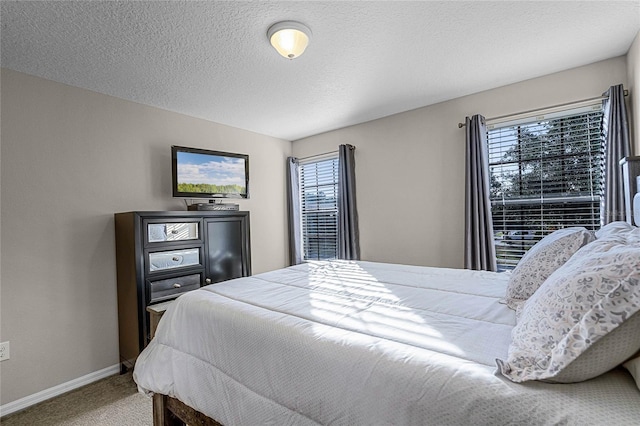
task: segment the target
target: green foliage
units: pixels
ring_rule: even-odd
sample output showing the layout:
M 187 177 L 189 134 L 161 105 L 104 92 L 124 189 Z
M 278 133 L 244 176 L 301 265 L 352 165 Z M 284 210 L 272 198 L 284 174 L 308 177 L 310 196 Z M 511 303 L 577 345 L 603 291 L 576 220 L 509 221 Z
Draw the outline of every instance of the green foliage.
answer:
M 602 112 L 588 112 L 566 117 L 489 131 L 490 160 L 489 161 L 493 224 L 497 261 L 500 268 L 512 268 L 526 251 L 544 236 L 557 229 L 573 226 L 583 226 L 595 230 L 599 225 L 599 198 L 603 183 L 603 144 L 600 131 Z
M 246 194 L 246 187 L 238 185 L 222 185 L 208 184 L 178 183 L 178 191 L 185 193 L 192 193 L 215 194 Z
M 491 173 L 490 188 L 492 199 L 511 198 L 525 198 L 538 197 L 542 192 L 546 195 L 555 194 L 564 196 L 592 194 L 592 188 L 599 193 L 602 172 L 601 168 L 602 146 L 599 126 L 601 113 L 589 113 L 578 116 L 548 120 L 533 126 L 517 126 L 510 129 L 514 135 L 514 139 L 501 157 L 490 164 Z

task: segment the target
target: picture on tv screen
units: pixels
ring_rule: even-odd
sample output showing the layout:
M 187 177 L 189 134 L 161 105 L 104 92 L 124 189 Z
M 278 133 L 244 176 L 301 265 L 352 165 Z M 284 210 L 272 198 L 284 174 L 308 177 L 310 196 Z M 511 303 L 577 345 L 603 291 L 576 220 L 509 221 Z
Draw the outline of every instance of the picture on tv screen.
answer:
M 248 172 L 248 156 L 240 154 L 235 154 L 204 150 L 192 148 L 172 147 L 174 196 L 181 197 L 194 197 L 247 198 Z

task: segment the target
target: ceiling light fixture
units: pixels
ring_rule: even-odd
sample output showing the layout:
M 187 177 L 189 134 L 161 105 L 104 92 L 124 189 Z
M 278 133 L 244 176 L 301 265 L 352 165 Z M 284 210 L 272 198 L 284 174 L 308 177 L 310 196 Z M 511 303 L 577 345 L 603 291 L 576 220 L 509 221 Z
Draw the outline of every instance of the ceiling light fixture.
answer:
M 303 24 L 293 21 L 283 21 L 273 25 L 268 29 L 267 36 L 271 44 L 278 52 L 282 56 L 289 59 L 294 59 L 301 55 L 305 50 L 309 42 L 311 36 L 311 32 L 309 28 Z

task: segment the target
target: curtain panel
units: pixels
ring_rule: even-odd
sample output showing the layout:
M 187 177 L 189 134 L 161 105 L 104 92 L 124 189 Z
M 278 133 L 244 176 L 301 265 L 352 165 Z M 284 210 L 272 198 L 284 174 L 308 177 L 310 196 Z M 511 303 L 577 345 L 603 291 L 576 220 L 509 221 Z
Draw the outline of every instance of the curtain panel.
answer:
M 289 262 L 291 266 L 302 263 L 303 256 L 302 249 L 301 209 L 300 200 L 299 160 L 294 157 L 288 157 L 287 162 L 287 198 L 289 233 Z
M 479 114 L 470 118 L 466 116 L 465 195 L 465 248 L 464 265 L 467 269 L 497 271 L 496 256 L 493 235 L 493 228 L 490 197 L 490 183 L 488 166 L 487 137 L 485 118 Z
M 355 147 L 347 144 L 339 145 L 338 206 L 338 258 L 348 260 L 360 260 L 359 232 L 358 225 L 358 216 L 356 204 L 355 161 L 354 155 Z
M 624 221 L 626 217 L 625 213 L 625 189 L 622 170 L 619 161 L 630 155 L 630 146 L 629 125 L 624 95 L 623 85 L 610 86 L 608 91 L 602 95 L 606 97 L 603 101 L 603 113 L 602 132 L 605 146 L 604 173 L 604 187 L 603 200 L 601 204 L 601 221 L 603 225 L 616 221 Z

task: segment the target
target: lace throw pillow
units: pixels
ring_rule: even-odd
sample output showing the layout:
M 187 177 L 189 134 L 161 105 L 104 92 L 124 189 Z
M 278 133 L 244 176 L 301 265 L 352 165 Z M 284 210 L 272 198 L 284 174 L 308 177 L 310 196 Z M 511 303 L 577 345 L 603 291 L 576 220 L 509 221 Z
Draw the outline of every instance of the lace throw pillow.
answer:
M 507 287 L 505 296 L 501 301 L 514 310 L 533 295 L 549 276 L 561 266 L 575 253 L 582 247 L 595 239 L 593 233 L 582 227 L 572 227 L 558 230 L 546 236 L 529 250 L 522 258 L 512 272 Z
M 506 360 L 497 360 L 500 372 L 514 382 L 537 380 L 568 383 L 586 380 L 601 374 L 621 364 L 640 349 L 640 260 L 640 244 L 622 244 L 616 241 L 595 241 L 579 251 L 566 263 L 555 271 L 531 298 L 521 307 L 519 320 L 512 332 L 512 340 Z

